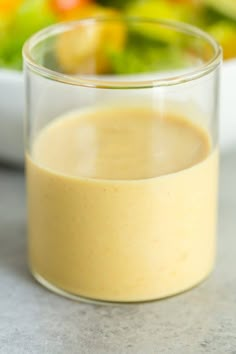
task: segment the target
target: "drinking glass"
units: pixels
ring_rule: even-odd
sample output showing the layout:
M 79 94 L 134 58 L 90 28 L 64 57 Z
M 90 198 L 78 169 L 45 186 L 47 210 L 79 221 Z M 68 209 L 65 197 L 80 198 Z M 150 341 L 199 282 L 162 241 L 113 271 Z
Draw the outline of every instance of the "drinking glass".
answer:
M 74 299 L 88 299 L 113 302 L 129 302 L 153 300 L 176 294 L 192 287 L 207 277 L 214 265 L 216 237 L 218 157 L 218 88 L 221 57 L 221 49 L 212 37 L 200 30 L 187 24 L 158 20 L 118 17 L 85 19 L 72 22 L 57 24 L 36 34 L 28 40 L 23 49 L 26 87 L 25 150 L 27 175 L 29 264 L 32 274 L 40 283 L 55 292 Z

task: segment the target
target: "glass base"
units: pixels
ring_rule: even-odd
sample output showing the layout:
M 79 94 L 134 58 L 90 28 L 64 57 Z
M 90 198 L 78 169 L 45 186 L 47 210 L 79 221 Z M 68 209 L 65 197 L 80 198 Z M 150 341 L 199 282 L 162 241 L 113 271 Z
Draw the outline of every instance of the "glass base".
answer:
M 52 292 L 69 299 L 72 300 L 80 302 L 84 302 L 92 304 L 101 304 L 101 303 L 110 305 L 109 304 L 109 303 L 112 304 L 112 302 L 111 301 L 107 301 L 97 300 L 92 299 L 77 295 L 74 294 L 66 291 L 54 285 L 49 282 L 44 278 L 36 272 L 35 273 L 32 269 L 31 272 L 33 276 L 40 285 L 41 285 Z
M 64 290 L 52 284 L 43 277 L 36 272 L 31 269 L 31 272 L 36 281 L 43 286 L 54 293 L 74 301 L 89 303 L 92 304 L 105 305 L 124 304 L 122 305 L 129 304 L 136 304 L 152 302 L 161 300 L 173 297 L 174 296 L 179 295 L 186 292 L 191 290 L 196 287 L 207 279 L 211 273 L 211 271 L 194 284 L 187 287 L 186 288 L 176 292 L 169 295 L 164 296 L 156 298 L 144 300 L 124 301 L 119 301 L 105 300 L 95 299 L 74 294 Z

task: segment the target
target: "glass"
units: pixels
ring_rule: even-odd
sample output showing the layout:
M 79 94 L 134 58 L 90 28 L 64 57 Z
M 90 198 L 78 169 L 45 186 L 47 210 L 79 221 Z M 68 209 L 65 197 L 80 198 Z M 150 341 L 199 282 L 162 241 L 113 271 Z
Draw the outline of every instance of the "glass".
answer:
M 218 156 L 218 83 L 221 58 L 221 49 L 211 37 L 200 30 L 188 25 L 174 22 L 117 17 L 113 18 L 89 19 L 55 25 L 44 30 L 33 36 L 24 46 L 27 113 L 25 131 L 28 201 L 29 259 L 32 274 L 42 284 L 57 293 L 76 299 L 89 299 L 114 302 L 129 302 L 153 300 L 176 294 L 192 287 L 207 277 L 214 264 L 216 239 Z

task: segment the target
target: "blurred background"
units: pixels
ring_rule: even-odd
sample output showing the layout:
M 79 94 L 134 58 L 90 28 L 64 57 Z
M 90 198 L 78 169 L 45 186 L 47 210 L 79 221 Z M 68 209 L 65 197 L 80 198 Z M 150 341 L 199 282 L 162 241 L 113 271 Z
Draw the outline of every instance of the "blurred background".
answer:
M 157 18 L 174 20 L 192 24 L 204 30 L 213 36 L 222 45 L 224 56 L 224 62 L 221 89 L 221 96 L 222 106 L 220 115 L 224 117 L 221 134 L 224 147 L 231 145 L 236 141 L 236 126 L 232 106 L 235 100 L 236 82 L 236 0 L 0 0 L 0 161 L 22 165 L 23 161 L 23 133 L 24 89 L 22 69 L 22 46 L 29 36 L 41 29 L 55 23 L 90 17 L 111 17 L 123 15 L 132 16 L 143 16 L 147 18 Z M 76 74 L 80 73 L 93 74 L 86 65 L 89 61 L 89 55 L 96 56 L 96 74 L 127 74 L 160 70 L 168 68 L 179 68 L 188 61 L 192 61 L 194 53 L 189 51 L 177 50 L 181 44 L 188 48 L 188 44 L 181 42 L 181 36 L 168 35 L 168 31 L 142 31 L 142 28 L 128 36 L 124 29 L 118 25 L 113 28 L 101 28 L 100 32 L 94 33 L 91 41 L 75 32 L 62 39 L 57 47 L 57 60 L 59 64 L 59 71 L 69 74 Z M 104 40 L 104 35 L 111 45 L 108 49 L 106 58 L 100 53 L 105 51 L 100 47 Z M 209 55 L 208 49 L 196 45 L 196 50 L 201 50 L 206 59 Z
M 24 42 L 30 35 L 42 28 L 54 23 L 86 17 L 97 16 L 113 16 L 120 13 L 122 14 L 136 16 L 154 17 L 181 21 L 196 25 L 214 36 L 223 47 L 225 60 L 236 57 L 236 4 L 235 0 L 0 0 L 0 67 L 17 70 L 21 70 L 22 66 L 21 49 Z M 130 52 L 126 55 L 133 55 Z

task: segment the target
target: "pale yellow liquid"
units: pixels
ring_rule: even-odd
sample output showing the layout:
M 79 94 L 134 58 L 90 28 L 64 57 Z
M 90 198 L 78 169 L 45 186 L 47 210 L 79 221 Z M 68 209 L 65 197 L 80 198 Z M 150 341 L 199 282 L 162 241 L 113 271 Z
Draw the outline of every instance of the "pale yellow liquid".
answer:
M 171 295 L 190 288 L 207 276 L 213 266 L 215 253 L 215 237 L 217 190 L 217 151 L 212 149 L 208 134 L 201 128 L 183 118 L 167 115 L 163 116 L 147 109 L 117 109 L 83 113 L 75 113 L 63 117 L 53 122 L 41 131 L 33 144 L 31 157 L 27 158 L 29 224 L 29 248 L 32 271 L 52 285 L 68 293 L 95 299 L 115 301 L 138 301 L 155 299 Z

